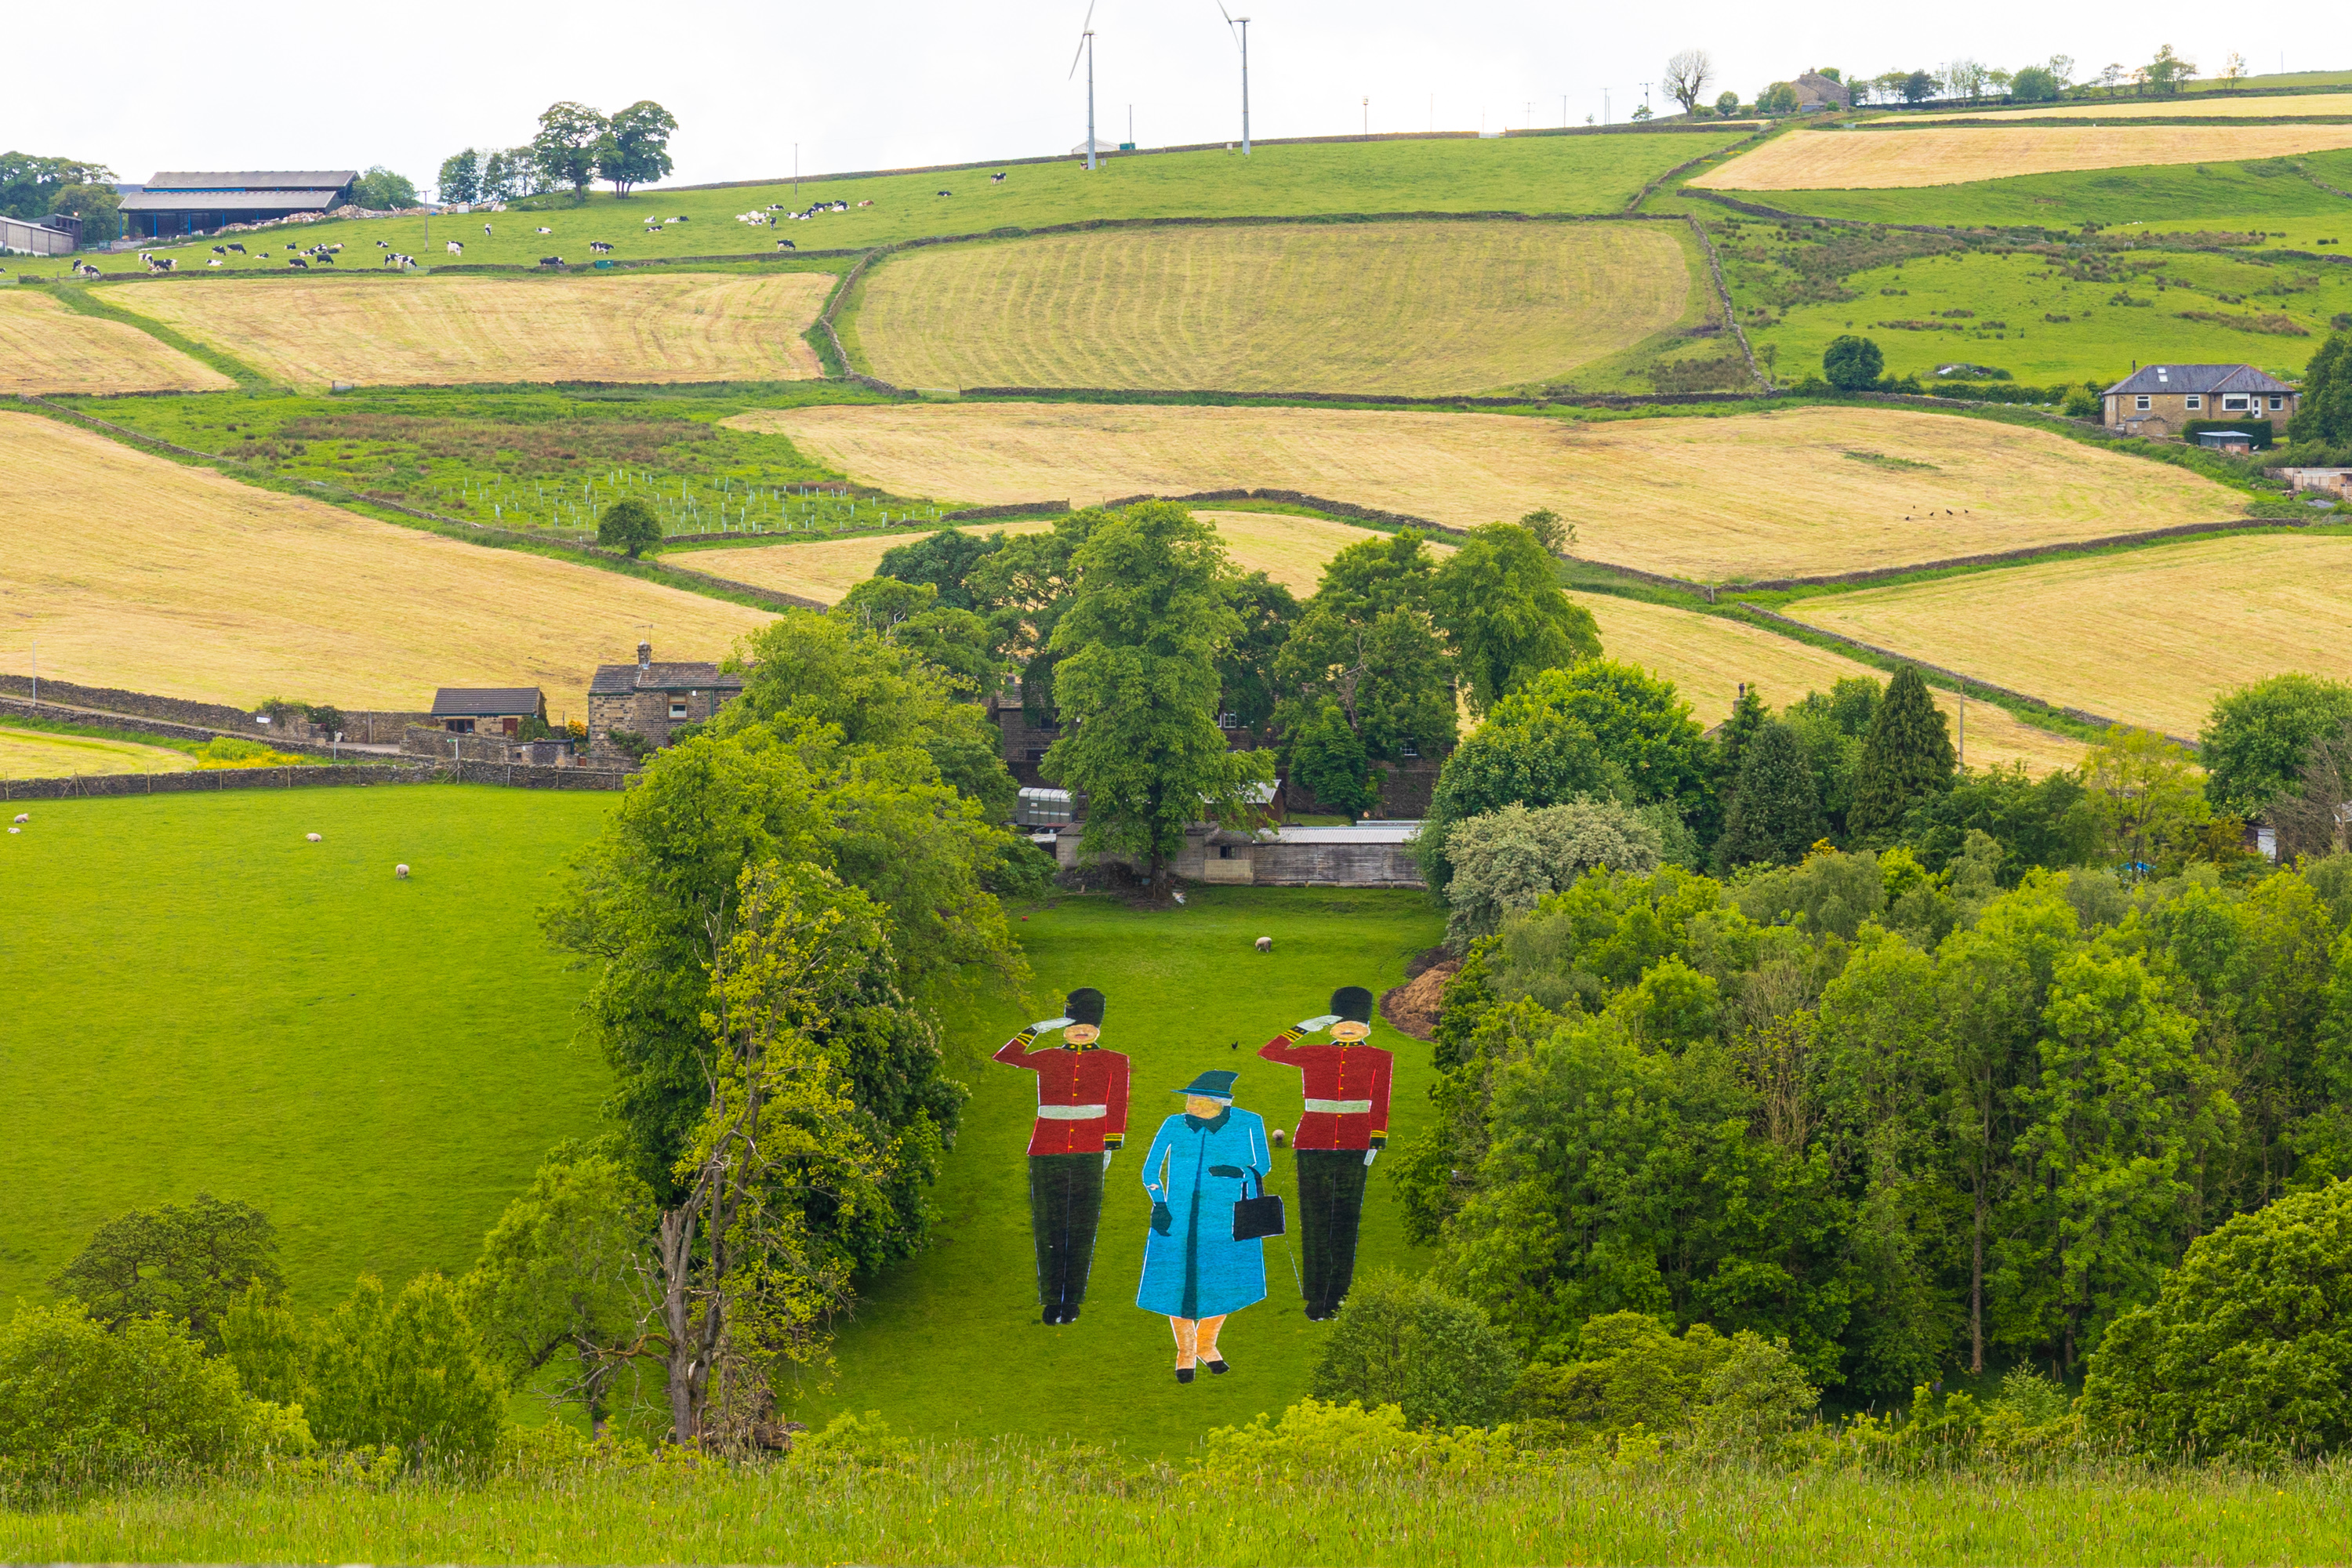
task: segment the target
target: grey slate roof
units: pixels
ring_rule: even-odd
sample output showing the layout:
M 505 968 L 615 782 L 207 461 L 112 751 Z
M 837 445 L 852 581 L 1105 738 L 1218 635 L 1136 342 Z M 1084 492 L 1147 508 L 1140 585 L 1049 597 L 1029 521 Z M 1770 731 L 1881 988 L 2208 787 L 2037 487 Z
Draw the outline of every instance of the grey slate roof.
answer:
M 2107 395 L 2165 395 L 2236 393 L 2291 393 L 2295 389 L 2247 364 L 2155 364 L 2144 366 L 2130 376 L 2107 389 Z
M 327 171 L 161 172 L 157 173 L 145 184 L 148 192 L 241 191 L 246 192 L 326 189 L 332 192 L 352 184 L 359 176 L 356 170 L 332 170 Z
M 435 718 L 450 717 L 475 718 L 537 715 L 544 703 L 541 689 L 437 689 L 431 712 Z
M 640 691 L 688 691 L 705 690 L 737 692 L 742 689 L 742 678 L 738 674 L 722 672 L 715 662 L 665 662 L 657 661 L 645 667 L 635 664 L 599 666 L 589 688 L 591 696 L 623 696 Z
M 341 188 L 222 189 L 195 192 L 159 192 L 151 188 L 121 198 L 121 209 L 132 212 L 267 212 L 322 211 L 334 205 L 341 194 Z

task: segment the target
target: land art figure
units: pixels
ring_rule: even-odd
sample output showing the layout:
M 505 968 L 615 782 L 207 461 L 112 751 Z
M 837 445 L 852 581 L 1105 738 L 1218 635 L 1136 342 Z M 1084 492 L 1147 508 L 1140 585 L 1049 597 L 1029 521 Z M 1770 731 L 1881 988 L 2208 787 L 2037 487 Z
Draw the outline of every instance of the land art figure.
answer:
M 1137 1305 L 1169 1319 L 1176 1345 L 1176 1381 L 1190 1384 L 1199 1363 L 1219 1375 L 1230 1370 L 1217 1342 L 1227 1315 L 1265 1299 L 1263 1230 L 1237 1239 L 1239 1211 L 1255 1190 L 1260 1203 L 1271 1161 L 1264 1121 L 1257 1114 L 1233 1106 L 1235 1071 L 1204 1071 L 1181 1091 L 1186 1108 L 1163 1121 L 1144 1160 L 1143 1184 L 1154 1205 Z
M 1081 988 L 1066 994 L 1065 1016 L 1031 1025 L 993 1053 L 995 1061 L 1037 1074 L 1037 1109 L 1027 1152 L 1031 1213 L 1043 1321 L 1050 1326 L 1076 1321 L 1085 1296 L 1101 1211 L 1105 1173 L 1123 1142 L 1128 1117 L 1129 1058 L 1098 1046 L 1106 1000 L 1098 990 Z M 1062 1030 L 1063 1045 L 1031 1050 L 1039 1035 Z
M 1358 985 L 1335 991 L 1328 1014 L 1297 1024 L 1260 1048 L 1261 1058 L 1298 1067 L 1304 1075 L 1305 1110 L 1293 1139 L 1297 1172 L 1306 1314 L 1311 1321 L 1335 1316 L 1352 1282 L 1360 1218 L 1370 1167 L 1386 1145 L 1392 1064 L 1392 1053 L 1368 1044 L 1373 993 Z M 1297 1043 L 1327 1027 L 1331 1031 L 1330 1042 Z

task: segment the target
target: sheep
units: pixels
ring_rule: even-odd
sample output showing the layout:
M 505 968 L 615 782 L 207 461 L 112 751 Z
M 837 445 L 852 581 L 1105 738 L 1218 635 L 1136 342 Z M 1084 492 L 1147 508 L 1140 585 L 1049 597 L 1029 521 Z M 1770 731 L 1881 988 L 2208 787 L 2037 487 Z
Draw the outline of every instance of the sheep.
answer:
M 20 834 L 23 829 L 13 826 L 8 828 L 8 833 L 13 836 Z
M 14 819 L 18 824 L 27 823 L 30 819 L 30 813 L 18 813 Z
M 1270 936 L 1261 936 L 1255 939 L 1255 946 L 1256 951 L 1262 953 L 1266 953 L 1272 951 L 1273 942 Z
M 322 841 L 322 836 L 315 831 L 306 835 L 306 840 L 310 843 L 318 843 Z
M 408 879 L 410 876 L 410 867 L 404 863 L 395 865 L 394 873 L 396 879 Z
M 222 259 L 216 258 L 208 261 L 206 264 L 209 268 L 216 268 L 223 267 L 224 263 Z

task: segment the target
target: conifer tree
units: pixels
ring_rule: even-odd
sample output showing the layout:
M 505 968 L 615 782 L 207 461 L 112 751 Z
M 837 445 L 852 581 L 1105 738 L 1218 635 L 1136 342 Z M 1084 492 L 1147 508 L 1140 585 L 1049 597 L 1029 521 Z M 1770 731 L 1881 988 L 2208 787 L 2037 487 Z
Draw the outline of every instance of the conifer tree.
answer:
M 1906 666 L 1895 678 L 1876 710 L 1864 739 L 1847 819 L 1848 832 L 1858 840 L 1890 835 L 1898 829 L 1912 808 L 1926 799 L 1951 788 L 1956 763 L 1948 725 L 1915 667 Z
M 1789 864 L 1799 860 L 1828 830 L 1821 807 L 1818 784 L 1800 739 L 1786 723 L 1768 719 L 1745 744 L 1736 789 L 1715 852 L 1717 868 L 1723 872 L 1754 862 Z

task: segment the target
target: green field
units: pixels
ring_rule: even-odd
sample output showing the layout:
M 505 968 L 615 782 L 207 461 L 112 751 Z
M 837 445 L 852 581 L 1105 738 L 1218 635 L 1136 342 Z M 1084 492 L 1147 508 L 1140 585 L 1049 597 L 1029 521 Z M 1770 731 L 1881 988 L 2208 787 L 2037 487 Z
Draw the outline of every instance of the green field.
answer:
M 47 1300 L 46 1279 L 75 1255 L 98 1225 L 129 1209 L 210 1192 L 259 1205 L 278 1226 L 289 1281 L 304 1308 L 322 1308 L 364 1269 L 400 1281 L 423 1269 L 464 1270 L 484 1232 L 553 1142 L 593 1129 L 606 1079 L 601 1058 L 575 1038 L 583 982 L 539 936 L 535 918 L 572 851 L 596 832 L 612 796 L 452 786 L 383 786 L 34 802 L 23 834 L 0 837 L 0 971 L 8 974 L 9 1137 L 0 1141 L 0 1299 Z
M 2044 174 L 1909 188 L 1729 193 L 1736 197 L 1784 211 L 1874 222 L 1967 226 L 2079 227 L 2085 224 L 2284 234 L 2286 243 L 2306 245 L 2318 237 L 2352 237 L 2352 203 L 2314 182 L 2352 190 L 2352 149 L 2280 159 L 2155 165 Z
M 341 267 L 379 265 L 378 239 L 425 264 L 533 265 L 549 254 L 585 264 L 590 241 L 611 241 L 618 260 L 776 252 L 780 237 L 802 250 L 858 248 L 908 238 L 1106 218 L 1424 211 L 1621 212 L 1646 184 L 1681 163 L 1746 135 L 1745 129 L 1713 132 L 1665 132 L 1260 145 L 1247 160 L 1236 150 L 1113 156 L 1090 175 L 1076 158 L 1005 165 L 1006 182 L 992 185 L 990 168 L 824 179 L 772 183 L 667 191 L 653 185 L 621 202 L 599 192 L 582 208 L 566 196 L 533 198 L 534 210 L 434 217 L 403 218 L 313 223 L 228 237 L 255 250 L 267 243 L 283 272 L 286 243 L 345 245 Z M 737 223 L 734 216 L 780 204 L 796 211 L 827 199 L 851 202 L 851 210 L 771 226 Z M 211 241 L 157 251 L 201 272 L 212 258 Z M 645 233 L 646 217 L 690 220 Z M 34 263 L 32 276 L 55 275 L 63 264 Z M 109 269 L 134 270 L 136 258 L 125 254 Z M 449 239 L 465 243 L 462 258 L 442 248 Z M 230 268 L 261 267 L 250 258 Z
M 1307 1323 L 1283 1241 L 1266 1242 L 1268 1300 L 1234 1315 L 1220 1340 L 1234 1372 L 1178 1385 L 1167 1321 L 1134 1306 L 1150 1205 L 1140 1189 L 1140 1159 L 1161 1119 L 1181 1108 L 1173 1091 L 1207 1068 L 1239 1069 L 1237 1103 L 1289 1130 L 1300 1115 L 1300 1075 L 1255 1058 L 1255 1049 L 1290 1023 L 1321 1013 L 1339 984 L 1396 985 L 1410 955 L 1442 940 L 1443 918 L 1423 895 L 1398 891 L 1200 889 L 1176 911 L 1145 914 L 1107 897 L 1065 900 L 1016 923 L 1036 980 L 1025 1006 L 1007 1002 L 971 1009 L 950 1021 L 953 1070 L 974 1092 L 934 1200 L 940 1216 L 931 1249 L 866 1288 L 837 1342 L 838 1380 L 800 1400 L 797 1415 L 816 1425 L 833 1411 L 877 1409 L 904 1430 L 939 1436 L 1013 1435 L 1121 1443 L 1144 1453 L 1181 1451 L 1205 1428 L 1281 1409 L 1303 1396 L 1324 1326 Z M 1132 1058 L 1129 1150 L 1112 1163 L 1087 1303 L 1077 1323 L 1052 1329 L 1039 1321 L 1026 1203 L 1024 1151 L 1034 1103 L 1034 1077 L 989 1062 L 988 1054 L 1028 1021 L 1057 1013 L 1061 994 L 1082 984 L 1101 988 L 1108 1000 L 1103 1044 Z M 1373 1041 L 1396 1052 L 1391 1146 L 1409 1142 L 1428 1112 L 1429 1048 L 1378 1025 Z M 1402 1238 L 1391 1168 L 1376 1166 L 1368 1195 L 1359 1272 L 1414 1262 Z M 1277 1150 L 1271 1191 L 1295 1195 L 1289 1152 Z M 1276 937 L 1271 955 L 1252 949 L 1260 934 Z
M 2318 262 L 2179 250 L 2091 253 L 2088 261 L 1987 248 L 1953 250 L 1809 280 L 1801 268 L 1825 248 L 1810 243 L 1788 244 L 1767 225 L 1745 221 L 1727 226 L 1717 238 L 1734 302 L 1759 355 L 1775 354 L 1783 381 L 1815 371 L 1831 339 L 1852 331 L 1877 342 L 1885 357 L 1885 374 L 1930 377 L 1939 364 L 1958 361 L 2008 370 L 2018 382 L 2038 385 L 2119 378 L 2137 362 L 2249 363 L 2298 380 L 2305 363 L 2352 306 L 2352 269 Z

